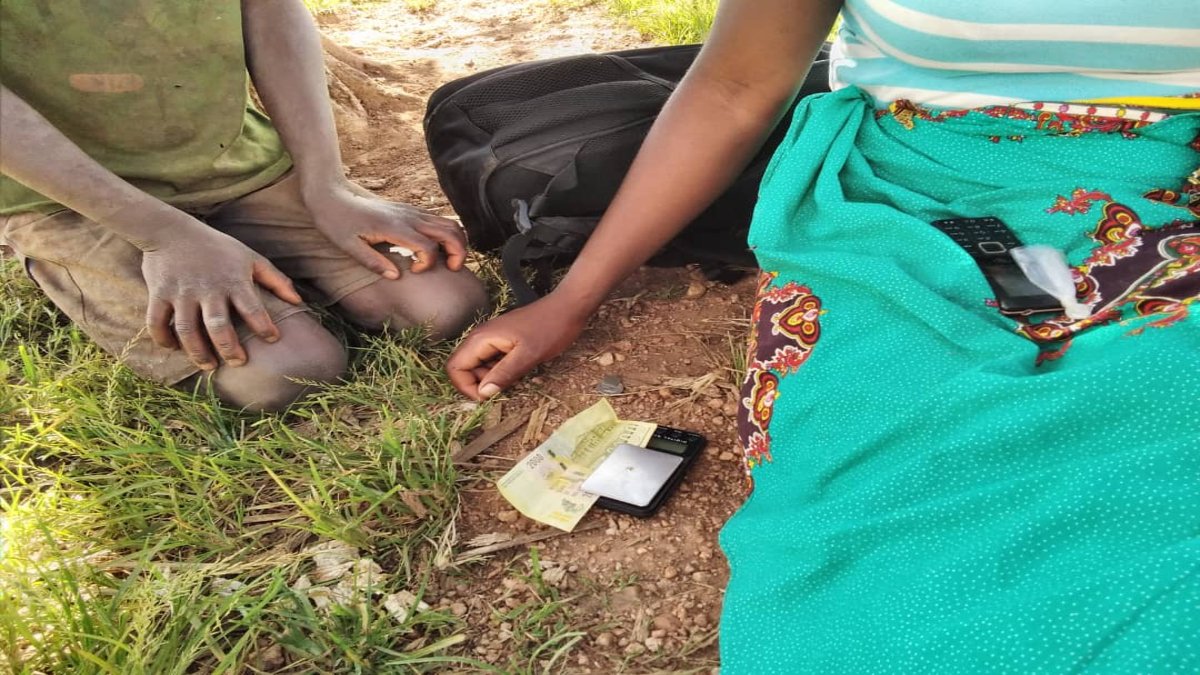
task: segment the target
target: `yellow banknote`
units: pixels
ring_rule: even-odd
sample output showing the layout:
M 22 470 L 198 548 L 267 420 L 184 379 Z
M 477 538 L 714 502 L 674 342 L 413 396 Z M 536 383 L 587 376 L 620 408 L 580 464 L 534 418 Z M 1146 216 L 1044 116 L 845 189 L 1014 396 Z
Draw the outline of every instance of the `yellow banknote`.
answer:
M 658 426 L 654 423 L 619 420 L 608 399 L 601 399 L 598 403 L 572 417 L 497 482 L 499 491 L 516 509 L 529 518 L 570 532 L 598 498 L 583 492 L 579 487 L 593 471 L 620 443 L 645 446 Z

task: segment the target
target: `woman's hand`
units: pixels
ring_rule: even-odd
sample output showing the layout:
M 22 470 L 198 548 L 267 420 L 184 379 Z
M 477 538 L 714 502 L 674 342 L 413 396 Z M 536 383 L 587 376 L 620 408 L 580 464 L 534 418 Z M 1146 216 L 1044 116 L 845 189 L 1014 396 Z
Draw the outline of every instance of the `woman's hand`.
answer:
M 721 2 L 712 32 L 693 65 L 662 110 L 600 223 L 554 293 L 539 302 L 488 323 L 472 333 L 447 364 L 453 383 L 463 394 L 475 399 L 491 397 L 537 365 L 561 353 L 581 332 L 588 316 L 618 284 L 684 228 L 732 183 L 787 111 L 842 4 L 841 0 L 727 0 Z
M 408 205 L 384 200 L 348 182 L 340 182 L 314 196 L 305 195 L 306 204 L 313 215 L 316 227 L 336 245 L 368 268 L 387 279 L 399 279 L 400 271 L 393 261 L 373 247 L 376 243 L 403 247 L 412 251 L 414 259 L 409 271 L 417 273 L 430 269 L 439 259 L 439 248 L 446 253 L 446 265 L 450 270 L 459 271 L 465 261 L 467 246 L 465 234 L 455 221 L 427 213 Z
M 447 364 L 447 371 L 453 384 L 461 393 L 475 400 L 489 399 L 510 386 L 537 366 L 559 355 L 576 340 L 586 325 L 590 311 L 579 303 L 552 294 L 543 299 L 499 317 L 476 328 L 457 349 Z
M 234 326 L 234 316 L 240 316 L 257 336 L 270 343 L 279 339 L 279 331 L 262 302 L 255 284 L 262 286 L 286 302 L 297 304 L 302 301 L 289 279 L 266 259 L 235 239 L 210 228 L 180 211 L 171 210 L 159 217 L 174 218 L 180 222 L 159 222 L 161 230 L 172 233 L 168 239 L 143 253 L 142 271 L 149 290 L 147 323 L 151 337 L 159 346 L 171 349 L 183 349 L 194 364 L 205 371 L 219 367 L 218 359 L 233 367 L 244 365 L 248 359 Z

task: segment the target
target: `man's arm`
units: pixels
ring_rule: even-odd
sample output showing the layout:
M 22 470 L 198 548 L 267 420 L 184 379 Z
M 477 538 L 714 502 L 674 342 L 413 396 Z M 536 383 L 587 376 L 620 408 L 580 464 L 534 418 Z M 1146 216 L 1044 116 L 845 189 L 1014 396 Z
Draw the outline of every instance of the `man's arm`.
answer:
M 600 224 L 557 289 L 545 298 L 477 328 L 451 358 L 447 369 L 457 389 L 472 398 L 488 398 L 515 381 L 535 366 L 559 354 L 578 336 L 587 320 L 612 289 L 701 213 L 743 170 L 792 101 L 842 5 L 841 0 L 723 0 L 710 36 L 694 65 L 665 106 Z
M 413 207 L 368 197 L 345 179 L 327 87 L 322 47 L 313 17 L 300 0 L 242 0 L 243 26 L 248 66 L 257 91 L 295 163 L 303 197 L 319 229 L 336 244 L 368 268 L 390 280 L 400 277 L 396 265 L 371 245 L 390 244 L 405 247 L 417 253 L 411 272 L 419 273 L 437 264 L 439 247 L 445 251 L 449 269 L 460 269 L 467 253 L 465 237 L 455 222 L 424 213 Z
M 285 300 L 296 303 L 301 302 L 287 277 L 239 242 L 215 231 L 185 213 L 151 197 L 97 163 L 16 94 L 0 84 L 0 172 L 104 226 L 143 251 L 143 270 L 149 290 L 147 323 L 155 343 L 168 348 L 183 348 L 197 366 L 210 371 L 218 366 L 214 353 L 230 365 L 241 365 L 247 360 L 231 322 L 231 309 L 241 315 L 256 334 L 269 341 L 278 340 L 278 332 L 253 287 L 254 280 Z
M 39 113 L 8 88 L 0 84 L 0 172 L 47 197 L 107 227 L 143 251 L 152 251 L 162 247 L 162 218 L 178 221 L 173 225 L 186 231 L 206 227 L 177 210 L 148 195 L 115 175 L 86 154 Z

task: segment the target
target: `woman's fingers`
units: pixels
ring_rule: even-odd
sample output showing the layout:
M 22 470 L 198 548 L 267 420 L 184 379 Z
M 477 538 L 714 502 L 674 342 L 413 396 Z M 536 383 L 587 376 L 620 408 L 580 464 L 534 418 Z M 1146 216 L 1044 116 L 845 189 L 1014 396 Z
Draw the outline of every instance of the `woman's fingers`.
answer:
M 511 341 L 501 338 L 488 337 L 486 326 L 478 329 L 461 344 L 447 362 L 446 369 L 452 384 L 462 394 L 475 400 L 485 398 L 479 390 L 479 386 L 491 370 L 493 363 L 504 356 L 516 346 Z

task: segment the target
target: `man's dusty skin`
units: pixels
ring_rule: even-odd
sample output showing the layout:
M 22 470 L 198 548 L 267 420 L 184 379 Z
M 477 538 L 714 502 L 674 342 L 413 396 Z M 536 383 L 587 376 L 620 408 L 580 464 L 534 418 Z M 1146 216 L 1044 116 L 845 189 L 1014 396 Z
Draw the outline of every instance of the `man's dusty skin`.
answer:
M 231 405 L 278 410 L 306 391 L 292 379 L 331 381 L 341 376 L 347 359 L 340 345 L 310 317 L 298 314 L 274 323 L 258 294 L 266 291 L 293 305 L 302 302 L 291 281 L 266 258 L 187 213 L 151 197 L 96 162 L 15 93 L 0 86 L 0 172 L 104 226 L 142 252 L 142 270 L 149 292 L 145 323 L 155 343 L 167 349 L 181 349 L 202 372 L 210 374 L 217 393 Z M 242 5 L 245 49 L 250 76 L 293 162 L 302 200 L 317 228 L 331 243 L 380 276 L 378 281 L 341 299 L 336 308 L 358 325 L 372 329 L 428 324 L 436 337 L 457 334 L 488 302 L 483 285 L 464 268 L 466 238 L 455 222 L 373 196 L 345 179 L 325 81 L 322 51 L 313 19 L 300 0 L 243 0 Z M 415 260 L 402 271 L 398 258 L 378 251 L 392 244 L 415 251 Z M 251 336 L 244 344 L 237 337 L 235 320 L 243 321 Z

